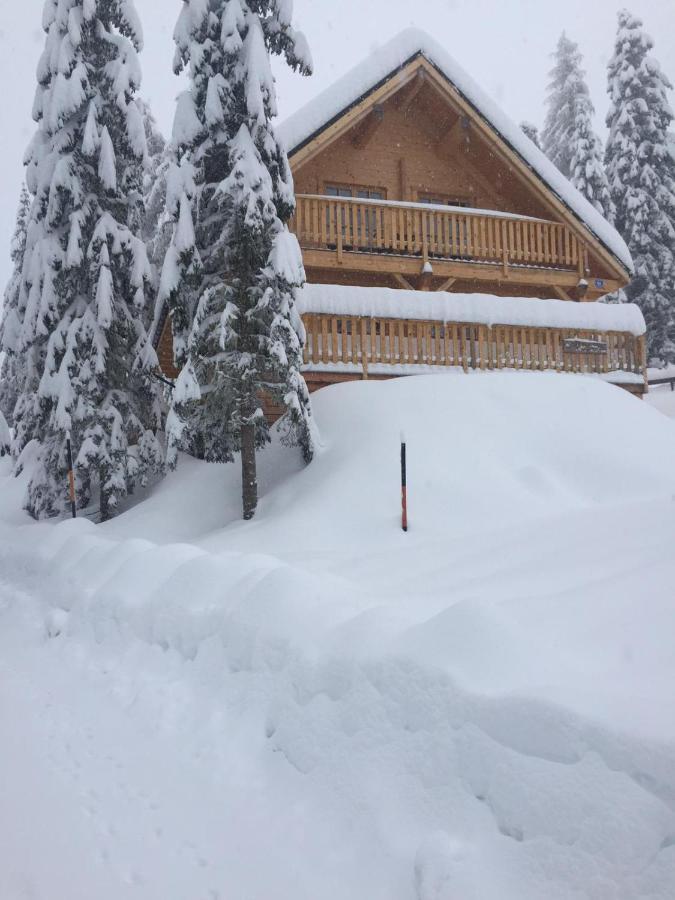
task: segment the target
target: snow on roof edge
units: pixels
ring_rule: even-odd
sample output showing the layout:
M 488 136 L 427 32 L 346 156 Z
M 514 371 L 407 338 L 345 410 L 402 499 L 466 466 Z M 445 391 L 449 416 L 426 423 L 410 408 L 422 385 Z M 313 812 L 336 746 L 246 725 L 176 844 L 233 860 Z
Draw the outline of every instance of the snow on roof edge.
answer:
M 412 27 L 404 30 L 319 94 L 279 125 L 278 133 L 292 154 L 339 117 L 348 108 L 370 93 L 416 57 L 422 55 L 452 83 L 472 106 L 612 254 L 630 274 L 634 274 L 634 265 L 628 247 L 617 231 L 559 171 L 510 118 L 447 52 L 441 45 L 421 29 Z

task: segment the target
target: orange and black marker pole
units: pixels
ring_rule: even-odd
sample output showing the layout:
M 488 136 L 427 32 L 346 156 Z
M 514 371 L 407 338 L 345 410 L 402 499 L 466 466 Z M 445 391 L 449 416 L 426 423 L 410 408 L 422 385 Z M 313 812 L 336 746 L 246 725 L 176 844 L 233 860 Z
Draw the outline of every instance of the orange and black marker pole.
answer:
M 77 516 L 75 483 L 73 462 L 71 438 L 69 431 L 67 434 L 67 455 L 68 469 L 69 491 L 69 496 L 71 507 L 72 518 L 75 519 Z
M 407 492 L 407 470 L 406 447 L 405 437 L 401 433 L 401 480 L 402 514 L 402 530 L 406 533 L 408 530 Z

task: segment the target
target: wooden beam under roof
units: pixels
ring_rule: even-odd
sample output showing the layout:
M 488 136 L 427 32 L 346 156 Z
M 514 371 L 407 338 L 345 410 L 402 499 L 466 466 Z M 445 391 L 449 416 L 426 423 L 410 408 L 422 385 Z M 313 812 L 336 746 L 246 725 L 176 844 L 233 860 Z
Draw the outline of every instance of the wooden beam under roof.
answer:
M 395 97 L 394 102 L 397 108 L 403 111 L 404 116 L 407 116 L 412 106 L 423 88 L 427 82 L 425 69 L 420 67 L 413 78 L 409 81 L 407 85 L 399 91 Z
M 555 286 L 571 291 L 578 288 L 579 275 L 575 271 L 531 266 L 512 266 L 505 277 L 500 268 L 494 264 L 435 258 L 433 262 L 434 274 L 440 278 L 455 278 L 460 280 L 495 281 L 505 284 L 509 283 L 511 290 L 519 285 L 547 287 L 553 292 Z M 316 269 L 350 271 L 362 273 L 376 273 L 395 277 L 399 274 L 407 278 L 417 278 L 421 273 L 422 262 L 420 257 L 360 252 L 356 253 L 344 252 L 342 262 L 338 262 L 337 254 L 334 250 L 302 248 L 305 269 Z M 613 279 L 605 279 L 604 292 L 610 293 L 619 289 L 623 283 Z
M 403 275 L 399 273 L 393 273 L 394 280 L 398 283 L 401 288 L 408 290 L 413 290 L 415 289 L 412 283 Z

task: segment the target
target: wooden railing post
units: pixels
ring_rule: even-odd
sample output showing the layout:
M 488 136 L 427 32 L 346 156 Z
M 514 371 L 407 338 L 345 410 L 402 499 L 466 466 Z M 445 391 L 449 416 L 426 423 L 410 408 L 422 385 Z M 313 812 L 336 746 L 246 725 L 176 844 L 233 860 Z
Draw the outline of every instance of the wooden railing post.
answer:
M 296 210 L 290 224 L 304 249 L 330 250 L 336 253 L 338 264 L 343 264 L 346 250 L 421 256 L 423 266 L 434 257 L 471 262 L 485 262 L 501 264 L 503 278 L 509 278 L 513 267 L 524 265 L 561 268 L 577 272 L 580 280 L 588 276 L 588 249 L 565 225 L 540 219 L 525 220 L 505 213 L 424 208 L 405 202 L 372 202 L 358 198 L 343 198 L 319 195 L 298 195 Z
M 337 259 L 339 264 L 343 264 L 343 238 L 342 215 L 343 210 L 337 208 L 336 225 L 336 229 L 337 233 L 336 237 Z
M 360 322 L 361 326 L 361 361 L 364 381 L 368 379 L 368 345 L 367 322 L 366 318 L 361 318 Z M 371 322 L 371 334 L 374 329 L 374 324 L 372 319 Z
M 502 246 L 502 253 L 503 273 L 504 277 L 508 277 L 509 271 L 509 258 L 508 235 L 506 221 L 502 220 L 501 226 Z

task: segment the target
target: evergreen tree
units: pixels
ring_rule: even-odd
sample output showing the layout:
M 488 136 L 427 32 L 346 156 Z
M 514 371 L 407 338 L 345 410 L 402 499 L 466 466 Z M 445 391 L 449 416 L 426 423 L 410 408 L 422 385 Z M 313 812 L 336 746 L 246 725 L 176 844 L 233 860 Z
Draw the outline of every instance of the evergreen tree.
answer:
M 21 368 L 17 363 L 17 356 L 20 346 L 20 339 L 22 310 L 21 274 L 23 266 L 27 239 L 27 226 L 30 207 L 30 197 L 24 184 L 21 190 L 15 229 L 10 250 L 10 254 L 13 265 L 13 272 L 5 292 L 0 325 L 0 412 L 6 421 L 12 423 L 16 402 L 21 391 L 22 375 Z
M 602 144 L 593 127 L 594 110 L 582 67 L 582 58 L 577 45 L 563 33 L 560 38 L 554 55 L 555 65 L 551 72 L 548 90 L 548 110 L 542 137 L 542 149 L 562 173 L 610 222 L 614 219 L 614 209 L 604 168 Z
M 146 245 L 150 261 L 159 275 L 172 237 L 173 223 L 166 209 L 167 180 L 173 157 L 170 147 L 161 133 L 147 101 L 140 101 L 143 117 L 148 153 L 143 185 L 144 203 L 144 211 L 141 235 Z
M 538 127 L 532 123 L 527 121 L 520 122 L 520 127 L 524 134 L 541 150 L 541 145 Z
M 176 30 L 176 71 L 189 70 L 191 88 L 179 98 L 173 136 L 179 159 L 168 179 L 167 206 L 176 223 L 172 243 L 166 256 L 160 292 L 170 303 L 176 360 L 181 369 L 167 426 L 172 461 L 179 447 L 213 462 L 231 461 L 236 450 L 241 452 L 244 518 L 253 517 L 257 503 L 256 450 L 269 441 L 269 428 L 259 404 L 265 394 L 286 408 L 284 440 L 301 446 L 307 462 L 312 456 L 311 419 L 308 392 L 300 371 L 305 330 L 295 307 L 295 293 L 305 280 L 301 254 L 296 238 L 286 228 L 295 206 L 292 179 L 286 153 L 275 137 L 271 122 L 277 112 L 275 87 L 269 55 L 279 55 L 294 69 L 308 75 L 312 62 L 303 36 L 291 27 L 291 3 L 281 0 L 213 0 L 208 6 L 199 0 L 186 0 Z
M 653 42 L 643 29 L 641 20 L 624 10 L 619 13 L 615 51 L 608 68 L 608 90 L 611 102 L 606 122 L 610 131 L 606 151 L 606 163 L 610 186 L 616 209 L 616 226 L 627 242 L 635 263 L 636 275 L 625 291 L 627 299 L 638 304 L 644 313 L 648 328 L 649 352 L 654 362 L 675 362 L 675 162 L 668 151 L 668 130 L 674 118 L 666 96 L 671 85 L 651 53 Z
M 158 362 L 147 336 L 153 301 L 151 269 L 141 236 L 143 169 L 147 151 L 142 113 L 135 96 L 140 83 L 138 52 L 143 38 L 132 0 L 46 0 L 42 19 L 47 41 L 39 65 L 34 115 L 39 127 L 26 155 L 28 188 L 34 196 L 21 281 L 26 300 L 21 332 L 20 359 L 27 377 L 15 411 L 17 451 L 36 438 L 40 445 L 28 488 L 27 508 L 36 518 L 58 514 L 64 507 L 67 468 L 65 446 L 67 432 L 72 432 L 80 506 L 87 506 L 96 492 L 102 520 L 113 514 L 120 499 L 162 468 L 162 451 L 153 431 L 160 426 L 159 392 L 150 374 Z
M 141 233 L 153 271 L 153 282 L 157 288 L 164 260 L 171 242 L 173 231 L 173 221 L 167 210 L 167 183 L 174 157 L 172 149 L 161 133 L 148 102 L 140 100 L 141 105 L 148 152 L 143 184 L 144 206 Z M 150 334 L 154 337 L 164 312 L 164 301 L 158 294 Z
M 11 445 L 11 440 L 10 431 L 6 420 L 2 412 L 0 410 L 0 458 L 10 453 Z

